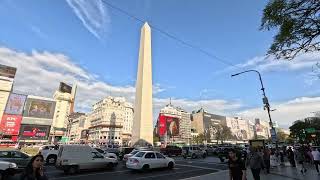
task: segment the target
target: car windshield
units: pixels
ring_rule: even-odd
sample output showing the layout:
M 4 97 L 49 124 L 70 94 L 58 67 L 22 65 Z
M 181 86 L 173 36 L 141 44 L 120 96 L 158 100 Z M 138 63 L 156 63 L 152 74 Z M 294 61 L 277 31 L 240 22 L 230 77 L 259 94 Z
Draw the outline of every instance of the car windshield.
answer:
M 137 150 L 135 150 L 130 153 L 130 154 L 134 155 L 138 153 L 140 151 Z

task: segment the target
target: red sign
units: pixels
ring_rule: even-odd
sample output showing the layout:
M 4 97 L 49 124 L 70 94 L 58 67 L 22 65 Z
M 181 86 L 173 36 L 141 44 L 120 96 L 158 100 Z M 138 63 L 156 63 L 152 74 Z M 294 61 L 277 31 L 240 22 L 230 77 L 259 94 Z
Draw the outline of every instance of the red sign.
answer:
M 164 136 L 166 133 L 166 127 L 167 129 L 166 124 L 166 116 L 160 114 L 159 117 L 159 125 L 158 123 L 159 127 L 158 125 L 159 130 L 159 134 L 160 136 Z
M 18 135 L 19 133 L 20 128 L 22 119 L 22 116 L 18 115 L 14 115 L 4 114 L 2 117 L 1 123 L 1 127 L 2 131 L 5 135 Z
M 159 131 L 159 135 L 162 136 L 166 135 L 170 138 L 174 136 L 178 136 L 179 134 L 179 119 L 175 117 L 165 116 L 167 115 L 160 114 L 158 119 Z

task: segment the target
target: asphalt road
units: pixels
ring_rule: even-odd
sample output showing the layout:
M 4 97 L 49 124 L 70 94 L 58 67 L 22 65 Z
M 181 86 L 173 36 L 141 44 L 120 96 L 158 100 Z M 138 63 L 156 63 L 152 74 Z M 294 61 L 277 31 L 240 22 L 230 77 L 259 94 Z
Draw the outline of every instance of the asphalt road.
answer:
M 61 171 L 52 166 L 48 166 L 44 169 L 46 169 L 46 174 L 49 178 L 51 180 L 85 180 L 89 179 L 94 180 L 105 180 L 106 178 L 114 180 L 134 179 L 139 180 L 137 179 L 167 180 L 171 180 L 182 179 L 199 176 L 207 174 L 219 172 L 227 170 L 227 165 L 219 163 L 215 158 L 210 157 L 205 159 L 191 159 L 175 158 L 176 165 L 173 170 L 165 169 L 160 169 L 152 170 L 148 172 L 142 172 L 132 171 L 128 169 L 120 162 L 118 166 L 112 170 L 102 170 L 81 172 L 75 175 L 66 175 Z

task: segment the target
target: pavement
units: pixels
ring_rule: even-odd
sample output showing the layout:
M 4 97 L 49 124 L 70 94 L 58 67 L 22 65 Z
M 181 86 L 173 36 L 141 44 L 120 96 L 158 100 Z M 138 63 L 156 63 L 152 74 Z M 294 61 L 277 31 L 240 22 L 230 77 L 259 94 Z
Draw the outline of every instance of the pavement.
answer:
M 84 171 L 78 174 L 74 175 L 66 175 L 61 171 L 52 166 L 45 166 L 45 173 L 50 180 L 83 180 L 87 179 L 98 180 L 106 179 L 106 178 L 114 180 L 132 179 L 141 180 L 145 179 L 160 180 L 174 180 L 178 179 L 189 180 L 207 180 L 218 179 L 222 180 L 229 179 L 229 174 L 228 167 L 226 163 L 220 163 L 219 159 L 214 157 L 209 157 L 205 159 L 185 159 L 179 157 L 175 158 L 176 165 L 173 170 L 164 169 L 160 169 L 152 170 L 148 172 L 138 172 L 127 169 L 121 162 L 117 167 L 112 170 L 106 170 Z M 297 180 L 320 180 L 320 175 L 318 175 L 314 167 L 310 165 L 307 166 L 309 170 L 306 175 L 302 175 L 300 172 L 301 167 L 293 168 L 287 164 L 283 167 L 272 168 L 270 174 L 261 173 L 261 180 L 288 180 L 292 179 Z M 250 170 L 248 168 L 247 172 L 247 176 L 248 180 L 253 180 L 252 175 Z M 14 179 L 19 179 L 17 175 Z

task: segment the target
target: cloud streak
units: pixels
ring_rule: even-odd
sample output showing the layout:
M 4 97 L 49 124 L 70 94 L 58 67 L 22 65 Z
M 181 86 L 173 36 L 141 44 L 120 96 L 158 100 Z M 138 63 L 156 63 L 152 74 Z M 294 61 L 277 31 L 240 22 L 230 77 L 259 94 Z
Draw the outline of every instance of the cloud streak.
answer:
M 111 21 L 107 9 L 101 0 L 87 1 L 89 0 L 66 0 L 68 4 L 72 9 L 75 14 L 80 20 L 87 30 L 97 38 L 100 39 L 104 36 L 108 29 Z

